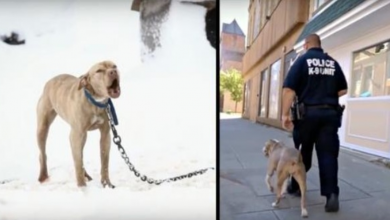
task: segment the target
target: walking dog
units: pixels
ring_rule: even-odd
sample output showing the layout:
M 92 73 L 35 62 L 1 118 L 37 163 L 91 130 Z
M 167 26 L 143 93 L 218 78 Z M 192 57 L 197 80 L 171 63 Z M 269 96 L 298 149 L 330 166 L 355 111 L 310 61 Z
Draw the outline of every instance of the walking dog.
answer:
M 277 175 L 276 194 L 276 201 L 272 204 L 273 208 L 278 206 L 282 197 L 286 191 L 287 185 L 287 180 L 289 176 L 293 176 L 298 183 L 301 191 L 301 217 L 307 217 L 308 213 L 306 207 L 306 171 L 302 159 L 300 152 L 294 148 L 287 147 L 278 141 L 273 139 L 266 142 L 263 148 L 263 153 L 268 159 L 268 163 L 267 172 L 265 180 L 267 186 L 270 191 L 274 193 L 274 189 L 271 183 L 271 178 L 276 170 Z

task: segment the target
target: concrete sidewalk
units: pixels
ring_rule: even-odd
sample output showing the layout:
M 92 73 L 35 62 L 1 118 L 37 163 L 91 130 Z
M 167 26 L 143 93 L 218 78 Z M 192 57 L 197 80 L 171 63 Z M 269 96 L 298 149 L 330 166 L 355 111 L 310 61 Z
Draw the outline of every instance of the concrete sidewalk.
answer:
M 275 195 L 269 192 L 264 182 L 266 171 L 266 159 L 260 150 L 267 139 L 276 138 L 293 147 L 292 140 L 287 133 L 280 130 L 253 123 L 247 120 L 221 115 L 220 126 L 220 211 L 222 220 L 248 220 L 252 219 L 267 220 L 290 220 L 301 219 L 299 204 L 299 198 L 288 196 L 282 200 L 279 208 L 275 209 L 270 205 L 275 200 Z M 352 219 L 367 220 L 375 220 L 390 219 L 390 169 L 384 167 L 371 162 L 375 157 L 344 149 L 340 151 L 339 162 L 340 212 L 336 213 L 326 213 L 324 210 L 325 198 L 320 196 L 319 187 L 319 176 L 316 155 L 313 155 L 313 165 L 308 174 L 307 181 L 308 187 L 307 200 L 309 219 L 318 220 L 348 220 Z

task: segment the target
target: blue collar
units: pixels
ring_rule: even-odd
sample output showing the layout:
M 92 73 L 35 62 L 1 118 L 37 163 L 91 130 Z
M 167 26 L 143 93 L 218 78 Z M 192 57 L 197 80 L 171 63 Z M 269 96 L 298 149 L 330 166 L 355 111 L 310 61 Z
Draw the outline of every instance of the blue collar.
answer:
M 91 94 L 90 94 L 88 90 L 84 88 L 84 92 L 87 99 L 90 103 L 99 108 L 106 109 L 109 105 L 112 116 L 111 114 L 111 116 L 113 120 L 115 125 L 118 125 L 118 121 L 115 109 L 113 104 L 111 100 L 112 99 L 107 99 L 109 100 L 105 103 L 101 103 L 95 100 Z
M 107 107 L 109 103 L 109 101 L 108 101 L 105 103 L 101 103 L 95 100 L 88 90 L 84 88 L 84 92 L 86 97 L 89 102 L 97 107 L 102 108 L 107 108 Z

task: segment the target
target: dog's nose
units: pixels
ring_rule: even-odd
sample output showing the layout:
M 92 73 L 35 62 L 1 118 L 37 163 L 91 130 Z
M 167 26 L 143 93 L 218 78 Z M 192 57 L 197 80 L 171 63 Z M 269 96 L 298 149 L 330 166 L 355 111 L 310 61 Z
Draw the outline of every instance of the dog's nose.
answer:
M 109 72 L 111 76 L 112 75 L 116 75 L 117 74 L 117 70 L 114 69 Z

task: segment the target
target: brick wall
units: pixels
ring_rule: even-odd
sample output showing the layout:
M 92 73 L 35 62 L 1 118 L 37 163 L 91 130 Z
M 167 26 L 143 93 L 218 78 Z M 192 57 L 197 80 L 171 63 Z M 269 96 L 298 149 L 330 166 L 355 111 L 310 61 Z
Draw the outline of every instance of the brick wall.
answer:
M 221 45 L 220 45 L 223 49 L 237 52 L 241 52 L 244 53 L 245 51 L 245 37 L 243 36 L 239 36 L 225 33 L 221 33 Z

